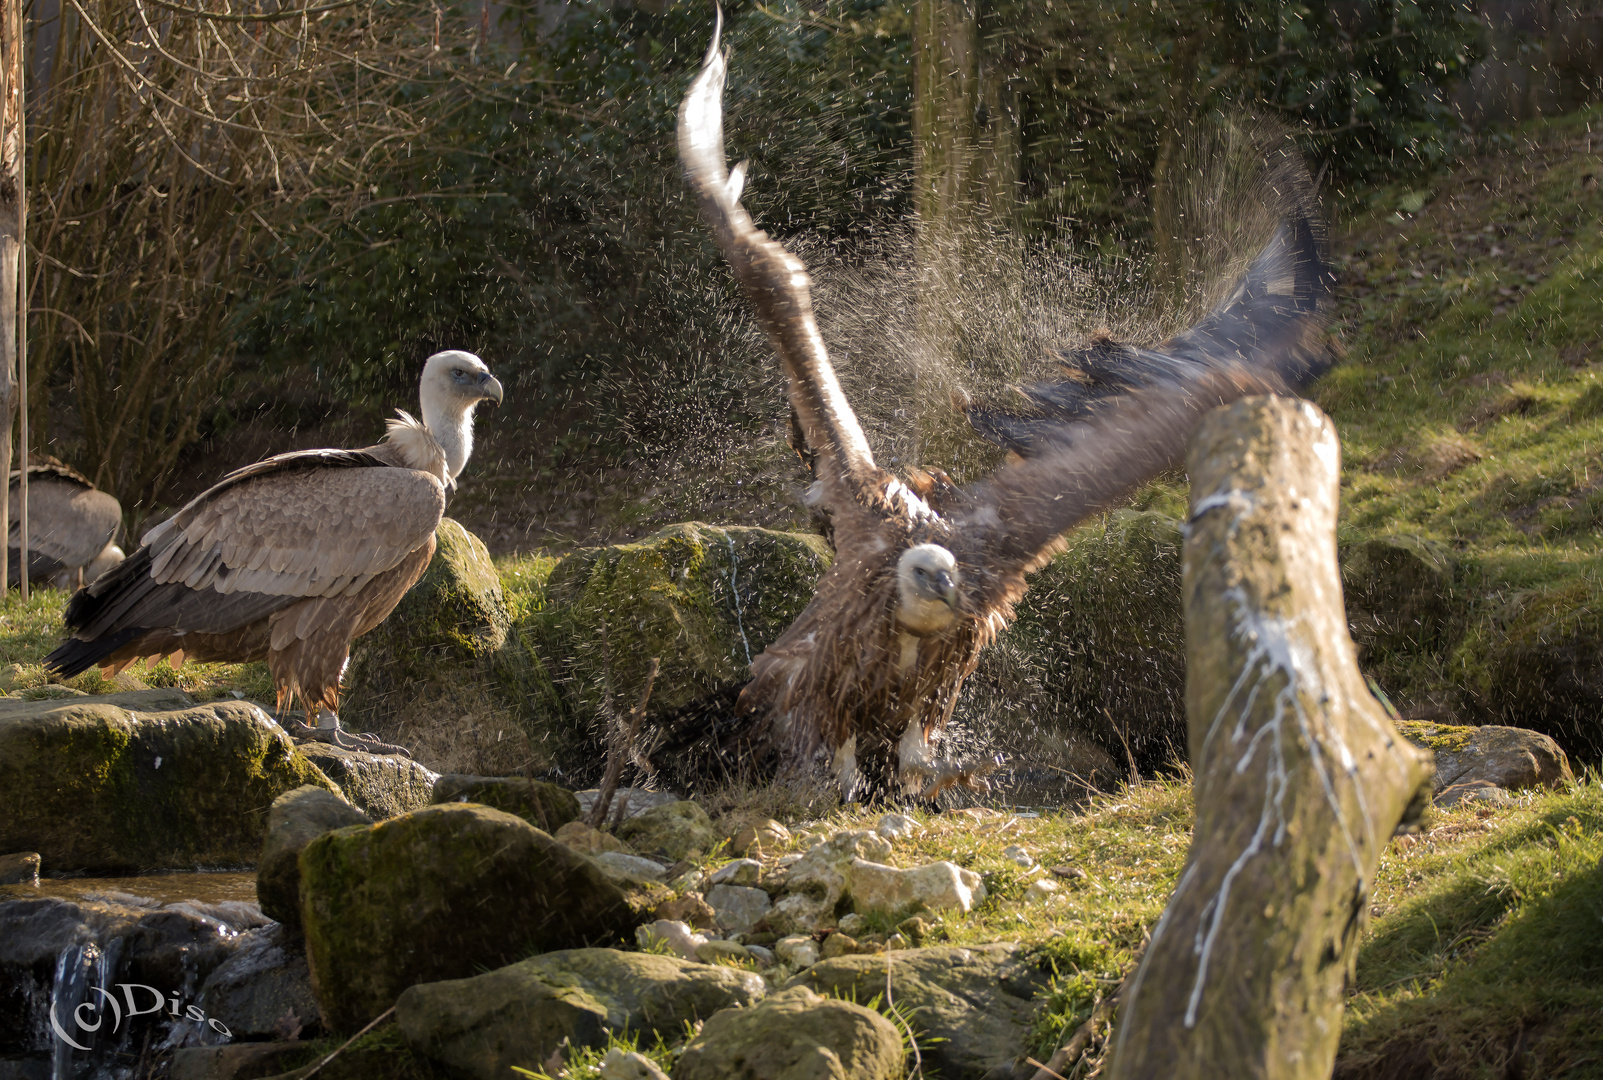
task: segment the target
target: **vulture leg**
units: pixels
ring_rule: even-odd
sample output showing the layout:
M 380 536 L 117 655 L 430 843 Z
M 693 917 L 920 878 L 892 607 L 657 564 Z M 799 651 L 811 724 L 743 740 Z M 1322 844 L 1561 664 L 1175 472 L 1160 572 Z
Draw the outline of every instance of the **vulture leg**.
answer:
M 898 773 L 898 746 L 887 739 L 876 739 L 867 733 L 860 731 L 857 738 L 855 763 L 858 779 L 851 797 L 856 801 L 869 805 L 900 802 L 901 788 Z
M 341 725 L 337 714 L 322 706 L 317 709 L 317 726 L 313 726 L 293 719 L 281 724 L 289 734 L 299 742 L 315 741 L 325 743 L 349 750 L 380 755 L 394 755 L 412 758 L 411 752 L 407 748 L 394 744 L 385 743 L 372 734 L 347 732 Z
M 427 542 L 410 553 L 395 567 L 376 576 L 352 596 L 308 598 L 271 616 L 272 644 L 267 657 L 282 702 L 299 694 L 307 706 L 309 720 L 315 710 L 318 725 L 296 724 L 290 733 L 299 739 L 326 742 L 346 749 L 411 757 L 408 749 L 381 741 L 375 735 L 347 732 L 338 720 L 338 683 L 349 656 L 349 642 L 379 625 L 425 572 L 436 547 L 432 534 Z

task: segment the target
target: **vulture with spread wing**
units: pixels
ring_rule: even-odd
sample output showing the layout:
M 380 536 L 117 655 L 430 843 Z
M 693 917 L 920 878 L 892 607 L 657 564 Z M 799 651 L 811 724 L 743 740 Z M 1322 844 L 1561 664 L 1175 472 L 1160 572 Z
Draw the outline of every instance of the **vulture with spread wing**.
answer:
M 97 489 L 87 477 L 52 456 L 31 457 L 27 467 L 29 491 L 28 561 L 30 581 L 73 589 L 98 576 L 123 557 L 113 540 L 121 523 L 121 508 L 116 497 Z M 20 580 L 21 542 L 20 472 L 11 472 L 9 490 L 8 580 L 15 588 Z
M 422 422 L 401 411 L 381 443 L 360 450 L 311 450 L 282 454 L 234 471 L 146 534 L 134 554 L 71 599 L 63 617 L 72 636 L 46 658 L 47 666 L 67 677 L 99 664 L 112 673 L 138 660 L 268 661 L 281 709 L 298 698 L 323 712 L 319 730 L 298 732 L 341 744 L 337 713 L 339 682 L 353 639 L 377 626 L 424 573 L 430 561 L 448 493 L 471 453 L 473 409 L 482 400 L 502 401 L 502 387 L 476 355 L 450 350 L 431 356 L 424 366 L 420 391 Z
M 902 789 L 932 796 L 962 771 L 934 761 L 929 738 L 945 724 L 981 652 L 1010 620 L 1031 573 L 1061 548 L 1063 533 L 1181 460 L 1188 435 L 1203 412 L 1244 395 L 1295 392 L 1328 369 L 1334 355 L 1325 329 L 1334 288 L 1310 185 L 1300 162 L 1284 161 L 1275 180 L 1285 204 L 1282 223 L 1230 296 L 1193 327 L 1147 349 L 1100 339 L 1065 355 L 1066 380 L 1028 388 L 1029 416 L 968 408 L 975 428 L 1012 451 L 1009 462 L 981 481 L 959 488 L 936 470 L 902 481 L 877 465 L 828 359 L 811 307 L 809 278 L 803 263 L 757 228 L 739 202 L 745 171 L 726 169 L 720 108 L 727 64 L 714 35 L 713 44 L 679 111 L 678 136 L 683 172 L 784 367 L 802 454 L 814 471 L 813 493 L 831 522 L 837 557 L 799 618 L 756 659 L 737 707 L 766 729 L 760 737 L 794 767 L 805 767 L 821 749 L 830 755 L 845 794 L 884 799 Z

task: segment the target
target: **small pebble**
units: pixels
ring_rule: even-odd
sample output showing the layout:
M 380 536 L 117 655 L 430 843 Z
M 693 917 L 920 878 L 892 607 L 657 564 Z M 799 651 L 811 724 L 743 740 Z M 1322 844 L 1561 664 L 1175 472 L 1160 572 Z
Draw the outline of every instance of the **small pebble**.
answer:
M 612 1047 L 599 1065 L 598 1074 L 601 1080 L 669 1080 L 668 1076 L 657 1064 L 638 1052 L 626 1051 L 619 1047 Z
M 713 885 L 725 884 L 740 886 L 756 886 L 760 880 L 762 868 L 761 863 L 751 858 L 742 858 L 731 862 L 714 871 L 708 882 Z
M 887 839 L 899 839 L 915 835 L 919 830 L 918 823 L 908 816 L 895 813 L 883 815 L 876 827 L 876 832 Z
M 861 914 L 855 912 L 844 915 L 838 922 L 837 929 L 844 934 L 859 935 L 866 929 L 868 922 L 867 918 Z
M 1025 891 L 1025 901 L 1032 903 L 1045 903 L 1055 896 L 1060 890 L 1060 886 L 1048 879 L 1041 879 L 1032 883 Z
M 856 939 L 847 934 L 838 931 L 831 934 L 825 939 L 821 953 L 822 959 L 832 959 L 836 957 L 855 954 L 862 951 Z
M 1004 850 L 1002 854 L 1007 859 L 1026 869 L 1034 865 L 1035 861 L 1027 849 L 1019 845 L 1011 845 Z
M 890 935 L 885 944 L 887 950 L 901 950 L 909 947 L 909 940 L 900 933 Z
M 687 960 L 698 960 L 696 949 L 708 941 L 704 935 L 692 932 L 689 926 L 682 922 L 670 920 L 658 920 L 653 923 L 639 926 L 636 930 L 637 943 L 643 948 L 649 948 L 655 940 L 665 942 L 673 953 Z
M 817 945 L 810 936 L 794 935 L 779 940 L 775 945 L 775 953 L 781 961 L 799 969 L 810 967 L 818 961 L 818 950 Z
M 723 960 L 747 960 L 752 955 L 748 947 L 735 942 L 719 939 L 711 939 L 698 946 L 695 951 L 697 959 L 704 963 L 710 964 Z
M 755 959 L 759 966 L 764 968 L 771 967 L 777 961 L 774 952 L 765 946 L 752 944 L 745 946 L 748 953 Z

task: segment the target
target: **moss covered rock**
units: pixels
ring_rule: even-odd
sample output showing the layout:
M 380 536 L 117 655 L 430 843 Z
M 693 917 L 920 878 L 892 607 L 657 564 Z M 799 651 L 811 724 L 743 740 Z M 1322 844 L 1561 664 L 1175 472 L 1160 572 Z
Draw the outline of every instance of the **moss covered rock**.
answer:
M 1397 724 L 1399 732 L 1416 745 L 1432 750 L 1435 756 L 1434 790 L 1439 793 L 1455 785 L 1483 783 L 1511 790 L 1533 787 L 1557 788 L 1574 780 L 1567 756 L 1552 738 L 1531 730 L 1494 725 L 1472 727 L 1403 720 Z
M 0 851 L 37 851 L 51 873 L 70 871 L 124 872 L 155 867 L 254 865 L 260 850 L 267 809 L 279 795 L 310 783 L 333 791 L 333 787 L 259 707 L 239 700 L 196 706 L 175 690 L 152 690 L 100 697 L 84 696 L 55 701 L 0 701 Z
M 1185 752 L 1184 643 L 1180 596 L 1181 522 L 1159 511 L 1119 510 L 1071 534 L 1065 551 L 1029 579 L 1029 590 L 1017 609 L 1016 620 L 984 655 L 959 708 L 963 725 L 1005 749 L 1034 744 L 1058 770 L 1086 774 L 1115 760 L 1122 773 L 1126 742 L 1143 768 L 1154 768 Z M 1078 745 L 1088 735 L 1096 748 Z
M 1453 630 L 1457 561 L 1445 545 L 1416 537 L 1399 535 L 1373 538 L 1343 546 L 1341 553 L 1342 587 L 1352 635 L 1360 651 L 1360 660 L 1367 668 L 1394 657 L 1440 652 L 1448 643 Z
M 1603 588 L 1584 575 L 1548 587 L 1525 589 L 1491 606 L 1476 620 L 1452 654 L 1451 673 L 1460 696 L 1461 712 L 1482 722 L 1534 729 L 1552 737 L 1571 753 L 1588 759 L 1603 755 Z
M 397 1020 L 411 1047 L 458 1076 L 496 1080 L 510 1075 L 511 1066 L 545 1062 L 560 1046 L 605 1046 L 609 1034 L 660 1037 L 671 1041 L 682 1036 L 684 1025 L 709 1018 L 721 1009 L 754 1004 L 765 992 L 762 978 L 752 972 L 691 962 L 672 957 L 604 949 L 582 949 L 550 953 L 470 978 L 412 986 L 397 1001 Z
M 854 1003 L 821 997 L 805 986 L 795 986 L 771 995 L 752 1009 L 729 1009 L 715 1014 L 685 1049 L 672 1071 L 673 1080 L 899 1080 L 903 1075 L 903 1047 L 897 1027 L 877 1012 Z
M 371 818 L 334 793 L 314 785 L 307 785 L 280 796 L 272 802 L 268 815 L 266 832 L 257 866 L 257 894 L 259 906 L 268 917 L 296 930 L 300 927 L 299 894 L 299 853 L 315 838 L 333 830 L 350 826 L 371 824 Z
M 429 807 L 373 826 L 342 828 L 313 840 L 300 854 L 301 913 L 313 982 L 327 1022 L 336 1030 L 355 1030 L 385 1010 L 411 984 L 464 977 L 541 952 L 622 941 L 644 917 L 646 908 L 666 897 L 624 891 L 590 862 L 518 817 L 481 805 L 456 803 Z
M 939 947 L 897 951 L 888 969 L 885 955 L 842 956 L 822 961 L 793 978 L 786 986 L 805 986 L 824 995 L 865 1003 L 886 993 L 888 971 L 895 1002 L 904 1015 L 914 1017 L 926 1040 L 921 1053 L 924 1067 L 949 1080 L 981 1080 L 990 1070 L 1010 1063 L 1026 1051 L 1035 1009 L 1032 999 L 1048 982 L 1038 968 L 1023 957 L 1019 947 L 1010 943 L 971 947 Z
M 707 854 L 717 846 L 720 839 L 707 814 L 693 801 L 679 801 L 649 809 L 638 815 L 624 820 L 616 831 L 616 836 L 636 851 L 651 854 L 660 854 L 672 860 L 681 860 Z
M 511 632 L 511 620 L 497 571 L 484 544 L 453 519 L 444 519 L 436 533 L 437 549 L 424 576 L 380 626 L 354 642 L 341 705 L 341 721 L 351 730 L 372 732 L 411 748 L 419 759 L 445 770 L 451 767 L 460 718 L 503 712 L 515 720 L 523 716 L 541 693 L 541 675 L 534 657 Z
M 485 777 L 461 774 L 446 774 L 434 784 L 432 801 L 437 804 L 464 802 L 485 805 L 520 817 L 541 830 L 554 834 L 565 825 L 576 820 L 580 814 L 579 802 L 573 792 L 554 784 L 517 777 Z
M 533 738 L 565 770 L 582 779 L 599 775 L 601 740 L 597 720 L 608 685 L 623 710 L 638 701 L 649 659 L 659 657 L 661 665 L 647 715 L 657 719 L 740 686 L 749 677 L 750 661 L 791 623 L 812 598 L 814 586 L 831 561 L 828 546 L 820 537 L 749 527 L 719 527 L 693 522 L 669 526 L 638 542 L 584 550 L 564 558 L 549 575 L 543 608 L 526 618 L 518 629 L 550 678 L 548 695 L 533 702 L 539 712 Z

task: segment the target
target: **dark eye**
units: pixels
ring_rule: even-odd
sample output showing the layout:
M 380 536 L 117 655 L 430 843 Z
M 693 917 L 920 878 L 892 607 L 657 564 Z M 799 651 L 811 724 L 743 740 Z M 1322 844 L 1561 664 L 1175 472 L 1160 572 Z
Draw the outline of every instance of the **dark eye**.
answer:
M 453 374 L 457 379 L 462 379 L 466 377 L 466 372 L 462 369 L 454 369 Z
M 918 567 L 916 570 L 917 575 L 921 577 L 927 577 L 928 573 L 926 569 L 922 567 Z

